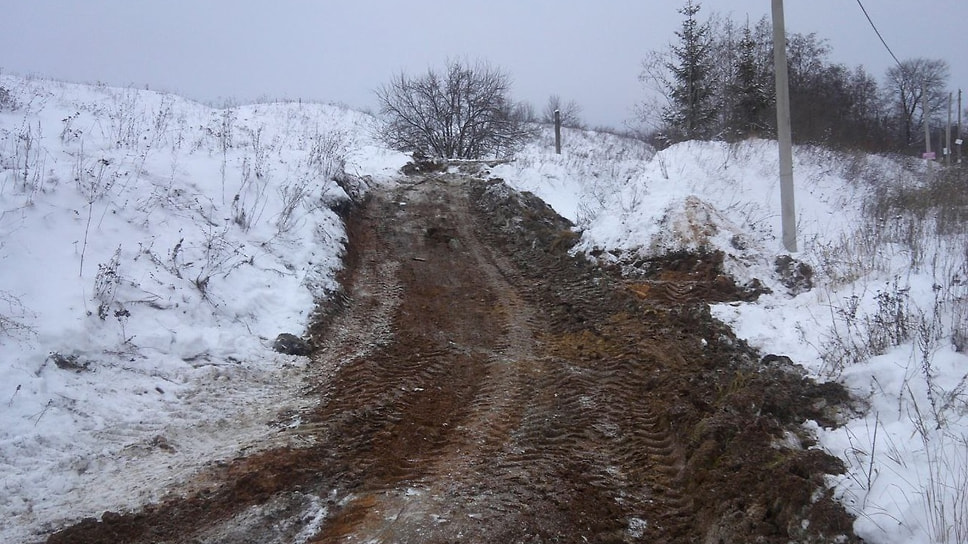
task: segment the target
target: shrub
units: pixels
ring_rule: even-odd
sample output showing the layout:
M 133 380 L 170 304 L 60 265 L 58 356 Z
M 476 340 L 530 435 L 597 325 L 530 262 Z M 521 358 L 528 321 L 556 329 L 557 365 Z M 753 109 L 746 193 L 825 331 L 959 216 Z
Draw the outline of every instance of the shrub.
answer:
M 431 69 L 422 77 L 412 77 L 402 73 L 376 91 L 386 123 L 381 135 L 388 145 L 406 152 L 416 152 L 447 159 L 479 159 L 486 156 L 510 156 L 531 134 L 524 123 L 522 114 L 509 98 L 510 77 L 505 73 L 482 62 L 472 66 L 457 62 L 450 62 L 443 75 Z
M 17 107 L 16 101 L 14 99 L 11 92 L 6 87 L 0 86 L 0 111 L 8 110 L 11 111 L 16 109 Z

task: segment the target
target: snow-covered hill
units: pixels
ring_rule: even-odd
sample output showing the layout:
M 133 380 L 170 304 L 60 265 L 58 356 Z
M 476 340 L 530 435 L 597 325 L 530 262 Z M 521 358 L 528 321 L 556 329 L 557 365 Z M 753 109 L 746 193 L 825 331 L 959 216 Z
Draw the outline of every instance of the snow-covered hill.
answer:
M 173 96 L 141 90 L 86 86 L 3 76 L 0 109 L 0 396 L 0 541 L 17 542 L 66 518 L 87 516 L 152 499 L 153 488 L 185 476 L 202 463 L 235 456 L 243 449 L 270 445 L 273 429 L 267 424 L 298 408 L 299 372 L 307 359 L 276 354 L 271 345 L 279 332 L 302 334 L 317 301 L 333 291 L 345 234 L 333 207 L 348 196 L 332 178 L 338 172 L 375 181 L 393 175 L 407 158 L 378 147 L 370 138 L 374 121 L 366 115 L 327 105 L 286 103 L 214 109 Z

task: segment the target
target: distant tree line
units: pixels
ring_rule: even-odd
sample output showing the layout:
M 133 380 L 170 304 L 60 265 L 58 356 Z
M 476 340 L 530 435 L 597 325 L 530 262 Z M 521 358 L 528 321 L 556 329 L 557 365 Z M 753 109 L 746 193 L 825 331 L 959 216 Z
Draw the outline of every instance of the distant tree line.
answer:
M 684 0 L 681 25 L 668 49 L 652 52 L 643 60 L 640 79 L 654 96 L 640 105 L 639 118 L 649 126 L 651 142 L 660 146 L 691 139 L 735 141 L 751 137 L 775 138 L 776 130 L 772 23 L 767 18 L 740 23 L 715 13 L 702 20 L 699 0 Z M 861 66 L 852 68 L 831 60 L 831 46 L 815 34 L 791 33 L 786 37 L 793 136 L 795 142 L 874 152 L 918 153 L 924 149 L 924 127 L 927 122 L 937 151 L 942 147 L 939 136 L 946 129 L 949 68 L 945 60 L 922 58 L 906 59 L 888 69 L 880 81 Z M 511 155 L 535 134 L 536 123 L 553 123 L 556 110 L 563 127 L 584 128 L 579 104 L 552 94 L 540 114 L 531 105 L 511 100 L 509 74 L 484 62 L 449 61 L 444 68 L 416 75 L 401 73 L 376 91 L 383 120 L 382 138 L 392 147 L 435 157 L 463 159 Z
M 643 62 L 640 80 L 660 97 L 659 101 L 643 102 L 639 117 L 652 123 L 658 144 L 694 139 L 712 139 L 733 141 L 749 137 L 774 137 L 776 128 L 772 25 L 765 17 L 754 23 L 737 23 L 734 19 L 714 14 L 702 22 L 699 17 L 700 3 L 694 0 L 687 0 L 680 11 L 684 19 L 669 50 L 652 52 Z M 853 68 L 831 61 L 831 46 L 815 34 L 788 34 L 787 46 L 793 138 L 797 143 L 816 144 L 870 151 L 894 151 L 913 152 L 924 148 L 923 105 L 927 102 L 928 122 L 941 129 L 941 113 L 947 109 L 948 64 L 942 60 L 918 58 L 906 60 L 888 70 L 882 84 L 861 66 Z

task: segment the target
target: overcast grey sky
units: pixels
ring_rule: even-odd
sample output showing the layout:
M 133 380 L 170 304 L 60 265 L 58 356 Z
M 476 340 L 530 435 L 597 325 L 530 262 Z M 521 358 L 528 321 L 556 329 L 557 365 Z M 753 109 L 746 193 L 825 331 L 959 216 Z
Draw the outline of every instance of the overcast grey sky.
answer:
M 442 64 L 449 58 L 483 59 L 511 73 L 515 99 L 530 101 L 540 110 L 551 93 L 581 104 L 586 122 L 621 127 L 645 92 L 637 79 L 641 61 L 648 52 L 669 46 L 681 21 L 681 0 L 319 0 L 315 1 L 183 0 L 1 0 L 0 69 L 10 73 L 165 90 L 206 102 L 247 102 L 262 98 L 299 98 L 341 103 L 358 108 L 375 108 L 373 89 L 401 70 L 414 73 Z M 951 66 L 951 88 L 968 87 L 968 0 L 862 0 L 899 58 L 944 58 Z M 853 66 L 861 63 L 880 79 L 892 61 L 872 30 L 855 0 L 786 0 L 787 31 L 815 32 L 833 47 L 832 60 Z M 771 0 L 705 0 L 701 19 L 714 12 L 753 22 L 770 13 Z

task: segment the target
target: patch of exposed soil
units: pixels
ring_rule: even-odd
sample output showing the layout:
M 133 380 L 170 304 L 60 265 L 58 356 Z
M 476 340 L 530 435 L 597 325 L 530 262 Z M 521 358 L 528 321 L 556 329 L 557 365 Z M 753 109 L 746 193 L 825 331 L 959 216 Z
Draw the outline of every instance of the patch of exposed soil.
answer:
M 738 300 L 751 295 L 720 274 L 715 256 L 681 255 L 656 263 L 647 279 L 631 283 L 568 252 L 577 239 L 567 223 L 533 195 L 515 193 L 502 184 L 443 174 L 420 174 L 388 192 L 377 192 L 349 217 L 350 246 L 343 295 L 312 331 L 316 371 L 307 387 L 320 403 L 292 431 L 294 446 L 242 458 L 200 476 L 193 488 L 142 511 L 86 520 L 49 537 L 48 543 L 141 542 L 197 543 L 290 542 L 829 542 L 838 534 L 853 542 L 850 518 L 823 491 L 823 475 L 843 470 L 838 461 L 815 449 L 799 425 L 808 418 L 832 425 L 847 395 L 837 387 L 812 383 L 782 356 L 761 358 L 709 314 L 706 301 Z
M 649 259 L 640 259 L 625 268 L 634 271 L 633 278 L 626 282 L 629 289 L 642 299 L 653 300 L 669 305 L 681 305 L 691 303 L 709 303 L 739 301 L 752 301 L 768 290 L 755 280 L 749 285 L 738 285 L 723 269 L 724 254 L 720 251 L 708 252 L 698 252 L 680 251 Z

